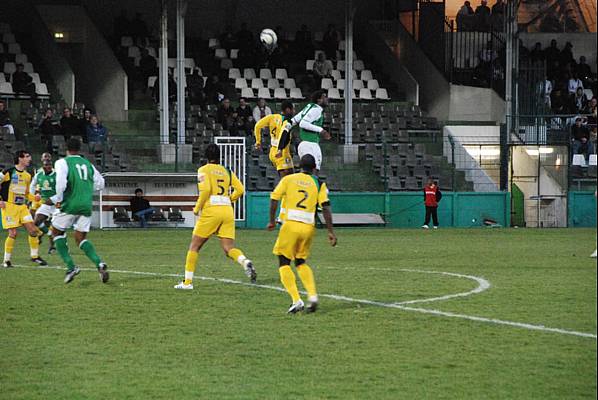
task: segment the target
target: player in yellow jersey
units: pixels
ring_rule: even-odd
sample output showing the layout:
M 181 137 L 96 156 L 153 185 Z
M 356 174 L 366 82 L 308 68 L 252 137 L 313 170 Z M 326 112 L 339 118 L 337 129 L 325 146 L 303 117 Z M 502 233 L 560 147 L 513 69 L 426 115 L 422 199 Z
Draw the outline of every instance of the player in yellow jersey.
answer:
M 257 274 L 251 261 L 244 255 L 242 251 L 235 247 L 235 227 L 234 212 L 232 204 L 244 194 L 244 187 L 234 173 L 223 166 L 219 164 L 220 154 L 219 146 L 210 143 L 206 149 L 207 164 L 198 169 L 198 180 L 199 196 L 193 211 L 199 218 L 195 226 L 186 259 L 185 270 L 185 280 L 174 286 L 177 289 L 193 289 L 193 278 L 199 251 L 212 235 L 217 235 L 220 239 L 221 246 L 225 254 L 244 268 L 246 274 L 253 284 L 256 280 Z
M 29 234 L 29 238 L 30 252 L 32 261 L 39 265 L 48 265 L 39 255 L 39 241 L 38 237 L 40 232 L 33 222 L 33 219 L 28 209 L 27 201 L 39 201 L 41 196 L 30 193 L 29 189 L 31 181 L 31 175 L 25 170 L 31 164 L 31 154 L 25 150 L 16 151 L 14 159 L 15 166 L 0 173 L 0 207 L 2 214 L 2 224 L 4 229 L 8 230 L 8 235 L 5 241 L 3 266 L 6 268 L 12 267 L 11 258 L 14 245 L 17 235 L 17 228 L 21 226 L 25 227 Z
M 294 109 L 292 102 L 284 101 L 281 105 L 281 113 L 268 115 L 258 121 L 254 128 L 254 133 L 256 140 L 255 146 L 257 150 L 261 149 L 261 129 L 268 128 L 270 135 L 270 147 L 269 156 L 270 160 L 281 178 L 292 173 L 294 168 L 290 151 L 290 136 L 288 130 L 284 128 L 289 125 L 288 121 L 293 117 Z
M 296 313 L 303 310 L 305 306 L 299 294 L 295 276 L 290 266 L 292 260 L 294 260 L 298 275 L 308 293 L 308 303 L 307 312 L 315 312 L 318 305 L 318 299 L 313 271 L 306 261 L 310 254 L 312 241 L 315 234 L 315 218 L 317 205 L 321 206 L 328 233 L 328 240 L 332 246 L 336 246 L 337 240 L 333 228 L 332 217 L 328 192 L 325 183 L 320 183 L 319 179 L 313 174 L 316 167 L 316 159 L 310 154 L 306 154 L 300 160 L 302 172 L 283 177 L 271 195 L 270 212 L 270 217 L 267 229 L 272 231 L 275 227 L 275 216 L 279 201 L 285 200 L 287 205 L 286 221 L 281 228 L 272 253 L 279 257 L 279 271 L 281 282 L 293 300 L 287 313 Z

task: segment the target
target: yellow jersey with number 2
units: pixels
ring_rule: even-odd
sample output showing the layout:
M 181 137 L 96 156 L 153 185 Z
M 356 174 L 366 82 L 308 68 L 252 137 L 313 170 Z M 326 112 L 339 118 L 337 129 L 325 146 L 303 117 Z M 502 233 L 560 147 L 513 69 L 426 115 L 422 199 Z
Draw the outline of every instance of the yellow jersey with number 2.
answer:
M 315 225 L 315 217 L 316 209 L 318 205 L 322 206 L 329 202 L 328 195 L 328 191 L 325 183 L 320 183 L 317 177 L 306 173 L 300 172 L 283 177 L 271 195 L 272 199 L 281 201 L 284 198 L 286 206 L 286 220 L 300 222 L 311 225 Z

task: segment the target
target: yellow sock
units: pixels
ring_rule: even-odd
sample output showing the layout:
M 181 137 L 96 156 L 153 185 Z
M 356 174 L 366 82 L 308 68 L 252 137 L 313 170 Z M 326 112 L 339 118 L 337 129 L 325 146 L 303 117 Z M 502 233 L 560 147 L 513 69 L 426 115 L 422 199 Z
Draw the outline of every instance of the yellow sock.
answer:
M 198 257 L 198 252 L 192 251 L 188 251 L 186 256 L 185 273 L 185 277 L 184 284 L 188 285 L 192 283 L 193 278 L 196 265 Z
M 30 249 L 31 258 L 35 258 L 39 257 L 39 238 L 30 236 L 28 238 Z
M 10 261 L 12 252 L 14 247 L 15 239 L 10 237 L 8 235 L 5 241 L 4 256 L 4 261 Z
M 227 256 L 233 260 L 234 261 L 238 263 L 242 266 L 244 266 L 244 262 L 248 259 L 246 257 L 240 249 L 234 248 L 228 252 Z
M 289 265 L 286 265 L 279 268 L 279 272 L 282 284 L 285 288 L 291 297 L 293 303 L 296 303 L 300 298 L 299 292 L 296 283 L 296 279 L 294 273 Z
M 302 282 L 304 287 L 307 291 L 310 299 L 317 298 L 316 286 L 314 277 L 312 269 L 307 264 L 303 264 L 299 266 L 298 265 L 297 270 L 298 274 Z

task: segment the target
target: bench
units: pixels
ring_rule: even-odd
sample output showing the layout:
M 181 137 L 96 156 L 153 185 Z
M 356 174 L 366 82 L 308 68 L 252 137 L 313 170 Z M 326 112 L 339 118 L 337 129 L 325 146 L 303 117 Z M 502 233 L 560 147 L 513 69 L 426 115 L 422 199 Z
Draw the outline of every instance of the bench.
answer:
M 333 213 L 332 216 L 334 226 L 360 226 L 381 225 L 385 225 L 386 223 L 383 218 L 379 214 L 369 213 Z M 325 223 L 323 213 L 318 213 L 319 220 L 323 224 Z
M 168 218 L 166 218 L 166 208 L 155 208 L 155 213 L 146 221 L 148 226 L 154 226 L 177 227 L 185 222 L 185 218 L 182 214 L 180 207 L 168 207 Z M 113 220 L 114 224 L 120 227 L 139 227 L 139 218 L 135 216 L 129 218 L 129 212 L 126 207 L 116 206 L 113 210 Z

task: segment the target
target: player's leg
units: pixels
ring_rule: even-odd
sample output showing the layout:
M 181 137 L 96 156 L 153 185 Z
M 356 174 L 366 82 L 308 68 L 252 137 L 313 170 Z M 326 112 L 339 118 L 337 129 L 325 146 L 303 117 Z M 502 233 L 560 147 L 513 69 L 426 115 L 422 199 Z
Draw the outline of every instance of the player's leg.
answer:
M 295 265 L 300 279 L 304 287 L 308 293 L 308 298 L 309 304 L 307 308 L 307 312 L 315 312 L 318 305 L 318 299 L 315 280 L 313 272 L 310 266 L 306 263 L 306 259 L 309 257 L 313 238 L 315 234 L 315 230 L 313 226 L 303 224 L 299 226 L 301 234 L 297 241 L 295 259 Z
M 87 237 L 91 227 L 91 217 L 80 215 L 75 218 L 73 226 L 75 233 L 75 240 L 79 248 L 84 252 L 88 259 L 92 261 L 97 268 L 101 282 L 104 283 L 108 282 L 109 278 L 109 274 L 107 270 L 107 265 L 97 253 L 93 244 Z
M 220 239 L 221 247 L 227 257 L 242 266 L 246 274 L 250 279 L 252 283 L 255 283 L 257 276 L 255 269 L 251 260 L 245 256 L 242 250 L 235 247 L 235 222 L 233 209 L 228 207 L 219 207 L 217 212 L 219 213 L 221 222 L 215 233 Z
M 4 252 L 3 267 L 8 268 L 12 267 L 11 257 L 13 252 L 15 242 L 17 235 L 17 228 L 7 228 L 8 234 L 6 238 L 4 248 Z
M 195 234 L 193 234 L 186 256 L 185 265 L 185 277 L 184 281 L 174 286 L 177 289 L 193 289 L 193 279 L 195 271 L 199 253 L 199 251 L 208 240 L 210 236 L 206 237 L 201 237 Z
M 295 247 L 297 236 L 294 227 L 293 220 L 284 224 L 280 230 L 279 235 L 273 249 L 273 253 L 278 256 L 279 264 L 279 274 L 281 282 L 293 301 L 287 313 L 295 313 L 304 309 L 304 304 L 301 298 L 297 287 L 295 275 L 291 268 L 291 260 L 295 258 Z
M 67 241 L 66 230 L 72 226 L 74 221 L 74 216 L 60 212 L 54 216 L 52 223 L 52 230 L 51 230 L 54 242 L 57 252 L 65 264 L 67 269 L 64 280 L 65 283 L 69 283 L 79 274 L 80 270 L 75 264 L 69 252 Z
M 49 206 L 43 203 L 36 211 L 34 219 L 34 223 L 43 234 L 48 235 L 49 241 L 49 247 L 48 254 L 52 254 L 55 249 L 53 242 L 52 235 L 48 233 L 50 225 L 48 221 L 54 210 L 54 206 Z M 41 235 L 40 238 L 41 241 Z
M 425 221 L 423 225 L 422 224 L 422 228 L 427 229 L 429 228 L 429 224 L 431 215 L 431 211 L 430 207 L 426 206 L 425 207 Z
M 48 263 L 39 256 L 39 247 L 40 241 L 39 237 L 42 233 L 34 223 L 31 214 L 29 210 L 26 206 L 20 206 L 19 211 L 19 218 L 20 222 L 27 230 L 29 235 L 28 240 L 30 248 L 31 261 L 39 265 L 44 267 Z
M 437 229 L 439 225 L 438 217 L 437 212 L 437 207 L 431 207 L 432 221 L 433 221 L 434 229 Z

